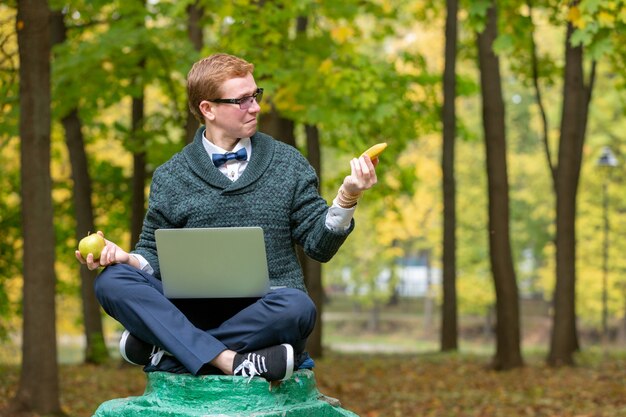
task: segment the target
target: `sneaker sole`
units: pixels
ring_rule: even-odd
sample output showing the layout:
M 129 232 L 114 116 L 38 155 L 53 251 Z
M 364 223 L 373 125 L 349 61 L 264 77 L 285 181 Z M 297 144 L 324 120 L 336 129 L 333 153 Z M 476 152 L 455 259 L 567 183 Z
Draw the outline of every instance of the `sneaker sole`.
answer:
M 124 360 L 134 365 L 143 366 L 143 365 L 134 362 L 127 357 L 125 353 L 125 349 L 126 342 L 131 333 L 126 330 L 123 333 L 119 343 L 119 350 L 121 355 Z
M 293 347 L 289 344 L 281 344 L 286 348 L 287 358 L 287 365 L 286 372 L 285 376 L 280 381 L 284 381 L 288 379 L 292 376 L 294 368 L 294 352 Z

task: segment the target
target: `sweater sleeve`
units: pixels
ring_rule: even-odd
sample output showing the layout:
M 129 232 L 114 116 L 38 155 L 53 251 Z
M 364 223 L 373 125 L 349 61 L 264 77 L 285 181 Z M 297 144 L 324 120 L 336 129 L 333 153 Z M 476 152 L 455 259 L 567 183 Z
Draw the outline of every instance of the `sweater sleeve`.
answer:
M 326 202 L 318 193 L 318 180 L 314 170 L 303 157 L 304 162 L 301 166 L 299 180 L 294 195 L 291 218 L 292 226 L 292 234 L 295 241 L 303 247 L 305 253 L 312 258 L 320 262 L 327 262 L 334 256 L 354 227 L 354 220 L 350 220 L 350 226 L 345 230 L 339 230 L 333 231 L 326 226 L 326 219 L 329 208 Z
M 157 169 L 154 174 L 150 188 L 150 195 L 146 215 L 144 219 L 142 230 L 139 240 L 133 252 L 144 257 L 154 271 L 154 276 L 160 279 L 160 271 L 157 253 L 155 235 L 155 231 L 160 228 L 171 228 L 176 227 L 167 215 L 172 213 L 171 207 L 172 201 L 167 179 L 170 176 L 163 174 L 161 170 Z

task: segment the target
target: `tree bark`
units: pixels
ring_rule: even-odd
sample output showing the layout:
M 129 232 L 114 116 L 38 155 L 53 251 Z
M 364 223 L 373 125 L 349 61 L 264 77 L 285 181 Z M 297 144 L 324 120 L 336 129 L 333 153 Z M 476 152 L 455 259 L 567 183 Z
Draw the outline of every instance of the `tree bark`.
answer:
M 301 249 L 299 253 L 304 272 L 305 284 L 311 298 L 314 302 L 316 306 L 316 325 L 307 342 L 307 349 L 310 355 L 315 358 L 321 358 L 323 355 L 323 346 L 322 342 L 323 324 L 322 316 L 324 307 L 325 297 L 322 281 L 322 267 L 320 263 L 305 255 Z M 318 191 L 322 181 L 321 156 L 321 148 L 318 127 L 313 125 L 305 125 L 306 142 L 307 150 L 307 158 L 309 162 L 315 170 L 318 178 Z M 305 16 L 299 16 L 296 20 L 296 32 L 298 37 L 306 37 L 308 25 L 308 18 Z
M 530 39 L 531 57 L 531 69 L 533 85 L 535 92 L 536 101 L 538 106 L 541 117 L 542 125 L 542 141 L 548 165 L 552 177 L 554 190 L 556 194 L 556 169 L 553 163 L 552 154 L 550 150 L 549 137 L 549 129 L 548 118 L 539 84 L 539 62 L 536 45 L 534 38 L 534 33 L 531 33 Z M 526 4 L 527 4 L 529 16 L 532 23 L 533 13 L 533 8 L 532 0 L 527 0 Z
M 146 64 L 146 58 L 144 55 L 138 64 L 138 74 L 133 81 L 137 86 L 138 95 L 132 97 L 131 110 L 131 136 L 130 140 L 133 157 L 133 173 L 131 181 L 131 208 L 130 231 L 130 249 L 132 250 L 136 245 L 139 239 L 141 233 L 145 211 L 145 206 L 146 194 L 145 189 L 147 176 L 146 167 L 147 154 L 146 137 L 144 131 L 145 103 L 144 104 L 145 90 L 143 73 L 145 72 Z M 140 44 L 139 47 L 135 52 L 139 54 L 143 54 Z M 144 24 L 139 22 L 138 29 L 144 29 Z M 138 0 L 145 7 L 147 0 Z
M 310 355 L 315 358 L 321 358 L 323 354 L 322 336 L 323 326 L 322 316 L 323 312 L 325 296 L 322 281 L 322 268 L 320 263 L 310 258 L 302 253 L 300 259 L 303 265 L 305 281 L 309 294 L 316 306 L 317 310 L 317 316 L 316 325 L 307 342 L 307 349 Z M 319 132 L 316 126 L 306 125 L 305 130 L 307 141 L 307 157 L 310 163 L 316 171 L 321 185 L 321 150 L 319 138 Z
M 576 284 L 576 233 L 575 229 L 576 201 L 588 115 L 588 111 L 595 77 L 595 62 L 593 63 L 589 85 L 585 86 L 583 66 L 583 51 L 581 46 L 575 47 L 571 46 L 571 37 L 575 30 L 572 25 L 568 24 L 565 46 L 565 62 L 563 92 L 563 102 L 556 182 L 556 283 L 554 295 L 554 315 L 549 354 L 547 362 L 553 366 L 574 365 L 573 353 L 579 348 L 576 326 L 575 290 Z
M 485 133 L 489 204 L 489 236 L 491 264 L 496 293 L 496 353 L 493 364 L 495 369 L 509 369 L 523 365 L 520 346 L 519 299 L 512 258 L 509 231 L 509 193 L 506 153 L 505 126 L 505 112 L 501 88 L 501 80 L 498 57 L 493 53 L 493 43 L 497 36 L 497 11 L 494 1 L 488 11 L 485 30 L 478 35 L 478 51 L 483 104 L 483 122 Z
M 75 233 L 77 241 L 86 236 L 88 232 L 95 233 L 94 219 L 92 203 L 92 188 L 82 130 L 82 122 L 78 113 L 78 109 L 74 108 L 61 120 L 65 133 L 66 143 L 69 155 L 73 185 L 73 198 L 76 221 Z M 80 265 L 81 293 L 85 339 L 85 362 L 97 364 L 105 362 L 109 355 L 104 339 L 101 313 L 99 304 L 96 299 L 94 289 L 94 284 L 97 274 L 97 270 L 91 271 L 84 265 Z M 51 15 L 51 37 L 53 44 L 65 42 L 67 30 L 64 20 L 64 14 L 60 11 L 53 11 Z
M 204 41 L 202 27 L 202 21 L 204 14 L 204 9 L 197 0 L 194 4 L 190 4 L 187 8 L 187 31 L 189 39 L 196 51 L 201 51 Z M 188 107 L 185 128 L 185 143 L 191 143 L 200 124 L 198 120 L 194 117 Z
M 18 9 L 16 22 L 20 63 L 20 115 L 21 157 L 21 200 L 23 239 L 23 314 L 22 367 L 18 389 L 10 405 L 13 415 L 23 411 L 45 414 L 60 414 L 59 388 L 55 320 L 55 240 L 53 220 L 52 185 L 50 170 L 51 143 L 50 132 L 51 128 L 50 49 L 49 26 L 50 10 L 46 1 L 36 0 L 20 0 L 17 4 Z
M 138 241 L 141 233 L 145 211 L 145 187 L 147 175 L 146 170 L 146 154 L 145 135 L 143 134 L 144 102 L 143 87 L 141 96 L 132 98 L 132 120 L 131 124 L 132 134 L 133 172 L 131 183 L 132 196 L 131 209 L 131 234 L 130 249 L 134 248 Z M 145 61 L 142 61 L 141 67 L 145 67 Z
M 77 241 L 85 237 L 88 232 L 96 233 L 91 199 L 92 191 L 82 131 L 81 122 L 76 108 L 71 113 L 63 118 L 62 122 L 66 135 L 66 141 L 70 157 L 72 177 L 74 185 L 73 192 L 76 220 L 76 235 Z M 104 339 L 101 313 L 99 304 L 95 296 L 94 287 L 97 271 L 91 271 L 84 265 L 80 265 L 81 287 L 81 297 L 83 309 L 84 328 L 86 344 L 85 353 L 85 362 L 89 363 L 98 364 L 105 362 L 109 355 Z
M 443 80 L 443 93 L 444 97 L 442 114 L 443 126 L 443 141 L 442 162 L 443 184 L 443 253 L 442 257 L 443 273 L 443 295 L 441 337 L 441 351 L 458 350 L 457 302 L 456 289 L 456 189 L 454 162 L 455 151 L 456 119 L 455 103 L 456 93 L 456 65 L 458 0 L 447 0 L 447 6 L 445 45 L 445 64 Z

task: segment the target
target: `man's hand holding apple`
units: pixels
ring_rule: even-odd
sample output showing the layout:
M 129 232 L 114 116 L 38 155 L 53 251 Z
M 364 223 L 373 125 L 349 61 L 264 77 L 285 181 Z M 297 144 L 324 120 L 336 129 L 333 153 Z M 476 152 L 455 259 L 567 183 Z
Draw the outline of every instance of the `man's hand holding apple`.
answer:
M 79 243 L 79 249 L 75 251 L 75 256 L 80 263 L 87 265 L 88 269 L 91 270 L 117 263 L 123 263 L 130 264 L 136 267 L 135 263 L 138 263 L 135 258 L 130 256 L 127 252 L 122 249 L 116 244 L 104 238 L 103 232 L 98 231 L 96 236 L 90 235 Z M 105 241 L 103 247 L 101 241 Z M 86 239 L 92 239 L 87 242 Z M 101 238 L 99 242 L 98 236 Z

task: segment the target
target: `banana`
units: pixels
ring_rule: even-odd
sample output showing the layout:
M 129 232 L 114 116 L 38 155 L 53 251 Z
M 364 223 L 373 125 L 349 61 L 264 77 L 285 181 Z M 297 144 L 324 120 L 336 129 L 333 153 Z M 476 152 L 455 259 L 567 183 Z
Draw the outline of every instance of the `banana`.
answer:
M 362 155 L 363 155 L 367 154 L 372 160 L 377 157 L 384 151 L 387 146 L 387 143 L 379 143 L 375 145 L 374 145 L 365 151 Z

